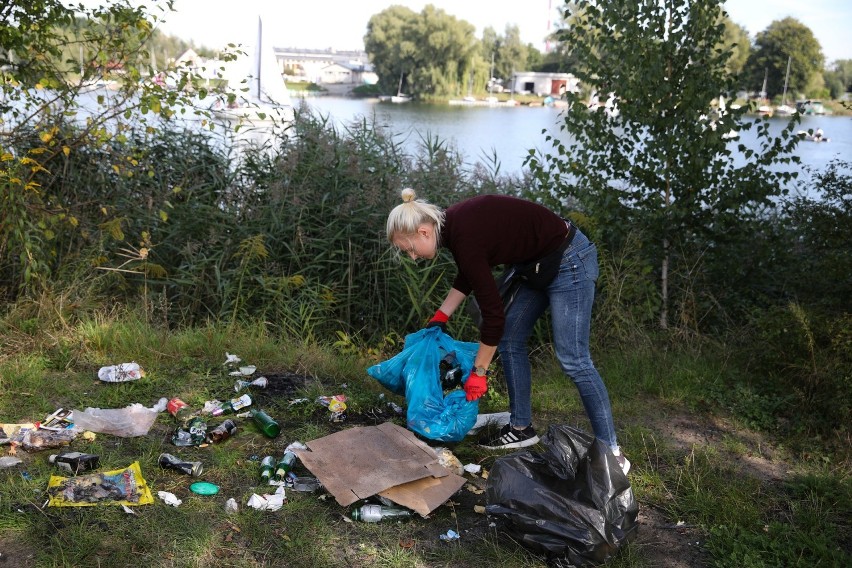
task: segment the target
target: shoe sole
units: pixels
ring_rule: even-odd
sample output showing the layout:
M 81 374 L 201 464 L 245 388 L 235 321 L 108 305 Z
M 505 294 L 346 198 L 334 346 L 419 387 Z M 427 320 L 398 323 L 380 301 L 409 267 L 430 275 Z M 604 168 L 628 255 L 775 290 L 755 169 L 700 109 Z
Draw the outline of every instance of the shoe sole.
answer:
M 534 437 L 516 442 L 509 443 L 509 444 L 489 446 L 488 445 L 480 444 L 479 443 L 480 447 L 491 450 L 508 449 L 513 449 L 525 447 L 533 445 L 539 442 L 539 438 L 536 434 Z

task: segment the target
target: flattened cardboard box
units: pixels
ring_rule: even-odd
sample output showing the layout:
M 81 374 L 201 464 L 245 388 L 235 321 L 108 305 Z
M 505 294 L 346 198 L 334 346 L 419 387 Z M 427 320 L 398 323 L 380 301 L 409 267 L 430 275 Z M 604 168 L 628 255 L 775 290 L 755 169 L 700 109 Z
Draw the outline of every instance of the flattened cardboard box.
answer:
M 302 464 L 315 475 L 341 506 L 347 506 L 359 500 L 379 494 L 424 516 L 445 502 L 466 483 L 464 478 L 451 472 L 439 464 L 435 452 L 408 430 L 388 422 L 377 426 L 353 427 L 307 443 L 308 450 L 299 450 L 297 454 Z

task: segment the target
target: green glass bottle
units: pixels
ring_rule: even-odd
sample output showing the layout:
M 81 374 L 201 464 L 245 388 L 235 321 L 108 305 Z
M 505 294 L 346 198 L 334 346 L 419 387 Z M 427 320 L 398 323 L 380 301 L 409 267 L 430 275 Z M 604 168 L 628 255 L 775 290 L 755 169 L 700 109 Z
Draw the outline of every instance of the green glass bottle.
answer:
M 272 478 L 273 473 L 275 468 L 275 462 L 273 456 L 265 456 L 261 463 L 261 472 L 260 476 L 262 481 L 268 483 Z
M 278 436 L 280 432 L 280 427 L 277 422 L 262 410 L 254 409 L 250 409 L 251 415 L 254 422 L 261 431 L 269 438 L 274 438 Z
M 250 406 L 252 403 L 251 395 L 245 394 L 237 398 L 233 399 L 226 402 L 219 408 L 213 410 L 212 413 L 215 416 L 237 412 L 243 408 Z
M 404 519 L 412 516 L 412 511 L 404 508 L 397 507 L 393 507 L 371 504 L 366 504 L 361 507 L 352 511 L 351 515 L 353 520 L 373 523 L 390 519 Z
M 276 480 L 282 481 L 286 480 L 286 476 L 292 469 L 296 461 L 297 457 L 293 451 L 287 450 L 284 454 L 276 466 L 274 475 Z

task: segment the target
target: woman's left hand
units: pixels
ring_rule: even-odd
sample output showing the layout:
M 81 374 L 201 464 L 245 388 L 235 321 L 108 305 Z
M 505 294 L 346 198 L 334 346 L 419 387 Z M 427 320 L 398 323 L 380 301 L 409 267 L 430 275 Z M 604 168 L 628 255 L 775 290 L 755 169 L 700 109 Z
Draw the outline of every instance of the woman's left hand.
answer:
M 485 376 L 479 375 L 472 371 L 464 384 L 464 388 L 467 401 L 474 401 L 478 399 L 487 392 L 487 377 Z

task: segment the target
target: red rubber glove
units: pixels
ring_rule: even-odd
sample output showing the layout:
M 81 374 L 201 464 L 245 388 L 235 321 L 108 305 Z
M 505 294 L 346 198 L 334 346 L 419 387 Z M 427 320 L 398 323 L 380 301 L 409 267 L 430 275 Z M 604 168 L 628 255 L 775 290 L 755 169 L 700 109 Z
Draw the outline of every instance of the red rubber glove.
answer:
M 448 322 L 449 316 L 441 310 L 439 308 L 429 321 L 426 326 L 426 328 L 436 327 L 440 327 L 443 332 L 446 332 L 446 323 Z
M 464 390 L 466 394 L 466 401 L 474 401 L 478 399 L 487 392 L 487 377 L 485 376 L 478 375 L 472 371 L 464 384 Z

